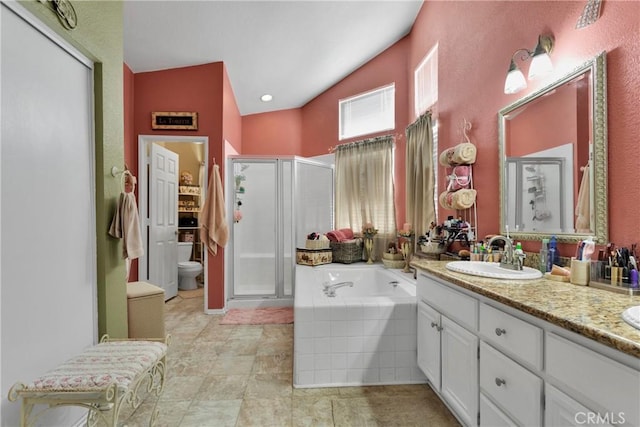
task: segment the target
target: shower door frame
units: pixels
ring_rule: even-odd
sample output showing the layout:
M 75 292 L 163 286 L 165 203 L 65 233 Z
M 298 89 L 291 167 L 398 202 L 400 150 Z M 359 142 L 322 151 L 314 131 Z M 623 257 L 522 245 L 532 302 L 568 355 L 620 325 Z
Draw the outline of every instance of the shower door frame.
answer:
M 281 166 L 287 161 L 291 162 L 291 180 L 292 220 L 290 225 L 291 229 L 291 245 L 293 253 L 290 263 L 294 264 L 295 250 L 295 206 L 293 206 L 293 199 L 295 192 L 295 162 L 293 157 L 251 156 L 236 155 L 228 157 L 227 172 L 227 193 L 229 196 L 227 201 L 229 232 L 229 249 L 224 254 L 228 254 L 225 269 L 226 273 L 225 300 L 227 307 L 233 307 L 256 306 L 256 299 L 265 302 L 257 305 L 282 306 L 292 305 L 294 294 L 294 286 L 290 295 L 284 295 L 284 243 L 283 234 L 285 226 L 283 219 L 283 197 L 282 184 L 285 177 Z M 273 164 L 275 168 L 276 197 L 275 216 L 277 220 L 275 226 L 275 239 L 273 243 L 275 268 L 273 293 L 252 294 L 236 295 L 235 290 L 236 267 L 234 261 L 236 247 L 234 238 L 235 228 L 233 217 L 235 206 L 235 192 L 234 163 L 265 164 Z M 291 280 L 293 280 L 294 271 L 292 264 Z

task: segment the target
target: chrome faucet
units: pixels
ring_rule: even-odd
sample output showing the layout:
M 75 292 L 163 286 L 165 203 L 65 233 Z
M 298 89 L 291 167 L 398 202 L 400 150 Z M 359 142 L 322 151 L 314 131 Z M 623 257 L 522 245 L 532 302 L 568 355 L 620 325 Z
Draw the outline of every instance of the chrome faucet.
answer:
M 323 283 L 324 289 L 324 293 L 329 297 L 335 297 L 335 290 L 339 288 L 347 286 L 352 287 L 353 287 L 354 283 L 355 282 L 349 281 L 344 281 L 346 282 L 341 282 L 333 284 Z
M 524 254 L 516 254 L 514 251 L 513 245 L 510 239 L 504 236 L 500 235 L 496 235 L 488 241 L 487 246 L 490 247 L 495 240 L 501 240 L 505 242 L 504 248 L 504 252 L 501 259 L 500 263 L 500 267 L 513 270 L 517 270 L 519 271 L 523 270 L 523 264 Z

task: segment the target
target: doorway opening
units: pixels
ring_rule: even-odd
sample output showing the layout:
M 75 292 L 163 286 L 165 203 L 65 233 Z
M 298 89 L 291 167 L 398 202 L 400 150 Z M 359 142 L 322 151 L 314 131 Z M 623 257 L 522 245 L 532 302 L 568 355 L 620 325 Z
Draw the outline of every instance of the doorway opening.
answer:
M 204 203 L 207 181 L 208 136 L 184 136 L 140 135 L 138 139 L 139 145 L 140 213 L 143 243 L 145 248 L 145 255 L 139 259 L 139 280 L 147 281 L 163 288 L 165 292 L 165 301 L 178 295 L 178 289 L 189 290 L 204 288 L 204 301 L 207 301 L 207 253 L 199 237 L 199 213 Z

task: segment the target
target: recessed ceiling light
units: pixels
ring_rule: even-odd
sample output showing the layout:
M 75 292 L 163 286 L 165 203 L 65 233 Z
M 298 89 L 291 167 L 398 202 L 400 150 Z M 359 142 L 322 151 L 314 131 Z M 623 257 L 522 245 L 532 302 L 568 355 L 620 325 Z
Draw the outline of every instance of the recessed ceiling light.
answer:
M 272 100 L 273 99 L 272 95 L 268 94 L 263 94 L 260 99 L 264 102 L 268 102 Z

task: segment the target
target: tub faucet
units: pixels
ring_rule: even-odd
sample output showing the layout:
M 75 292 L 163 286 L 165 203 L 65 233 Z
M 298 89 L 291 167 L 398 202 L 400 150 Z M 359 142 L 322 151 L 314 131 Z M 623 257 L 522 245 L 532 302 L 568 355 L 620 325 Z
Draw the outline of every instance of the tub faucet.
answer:
M 487 246 L 490 247 L 495 240 L 500 240 L 504 241 L 505 245 L 504 249 L 504 253 L 501 258 L 500 267 L 513 270 L 517 270 L 519 271 L 523 270 L 523 262 L 524 254 L 516 254 L 514 251 L 513 245 L 510 239 L 504 236 L 500 235 L 496 235 L 488 241 Z
M 333 284 L 330 284 L 326 283 L 322 286 L 324 286 L 324 294 L 330 297 L 335 297 L 335 290 L 339 288 L 347 286 L 351 287 L 355 284 L 351 281 L 344 281 L 346 282 L 341 282 Z

